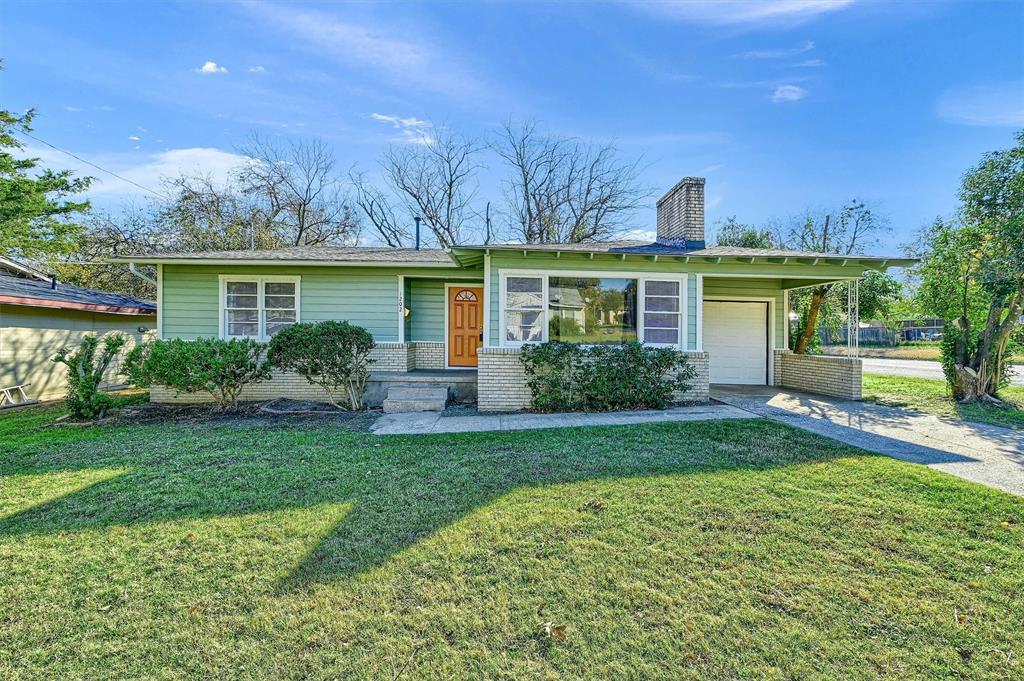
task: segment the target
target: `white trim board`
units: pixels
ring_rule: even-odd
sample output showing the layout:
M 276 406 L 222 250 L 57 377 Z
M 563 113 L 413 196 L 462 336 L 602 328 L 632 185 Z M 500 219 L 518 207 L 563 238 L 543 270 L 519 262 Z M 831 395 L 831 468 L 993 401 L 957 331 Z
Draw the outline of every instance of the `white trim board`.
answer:
M 159 263 L 156 267 L 156 282 L 157 326 L 156 338 L 160 340 L 164 339 L 163 330 L 163 286 L 164 282 L 163 277 L 163 265 Z

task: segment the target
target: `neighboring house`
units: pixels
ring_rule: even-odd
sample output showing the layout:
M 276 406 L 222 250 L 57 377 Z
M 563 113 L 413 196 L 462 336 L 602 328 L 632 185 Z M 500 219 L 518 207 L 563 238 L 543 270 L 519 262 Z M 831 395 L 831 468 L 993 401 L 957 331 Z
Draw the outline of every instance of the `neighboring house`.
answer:
M 53 357 L 61 348 L 77 346 L 85 335 L 93 334 L 102 336 L 110 332 L 119 332 L 131 337 L 125 351 L 141 339 L 154 334 L 156 320 L 156 306 L 151 302 L 62 283 L 25 264 L 0 256 L 0 388 L 29 383 L 26 392 L 34 399 L 46 400 L 64 397 L 66 390 L 66 367 L 51 361 Z M 106 387 L 113 388 L 122 386 L 116 361 L 108 371 Z
M 709 383 L 786 385 L 860 398 L 860 362 L 856 359 L 795 356 L 786 351 L 789 289 L 864 276 L 865 272 L 910 263 L 907 259 L 704 246 L 704 179 L 684 178 L 657 203 L 657 241 L 568 244 L 497 244 L 453 247 L 451 251 L 378 248 L 295 247 L 277 250 L 215 252 L 126 257 L 117 261 L 157 265 L 159 310 L 158 331 L 161 338 L 250 337 L 265 340 L 285 324 L 337 319 L 367 327 L 376 340 L 374 375 L 366 399 L 378 404 L 391 384 L 433 380 L 448 384 L 462 395 L 476 391 L 481 411 L 510 410 L 528 406 L 530 397 L 518 355 L 522 344 L 559 340 L 593 343 L 617 343 L 636 339 L 688 353 L 699 374 L 687 399 L 707 400 Z M 279 375 L 247 392 L 250 399 L 280 396 L 315 397 L 318 390 L 296 376 Z M 188 399 L 156 389 L 153 400 Z

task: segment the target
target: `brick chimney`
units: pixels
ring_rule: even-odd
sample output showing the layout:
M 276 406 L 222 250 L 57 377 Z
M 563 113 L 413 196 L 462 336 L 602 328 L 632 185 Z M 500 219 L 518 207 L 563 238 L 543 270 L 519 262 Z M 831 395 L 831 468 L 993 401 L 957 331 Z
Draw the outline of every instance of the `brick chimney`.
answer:
M 704 191 L 705 179 L 697 177 L 685 177 L 667 192 L 657 202 L 657 242 L 693 248 L 703 248 L 705 239 L 704 232 Z

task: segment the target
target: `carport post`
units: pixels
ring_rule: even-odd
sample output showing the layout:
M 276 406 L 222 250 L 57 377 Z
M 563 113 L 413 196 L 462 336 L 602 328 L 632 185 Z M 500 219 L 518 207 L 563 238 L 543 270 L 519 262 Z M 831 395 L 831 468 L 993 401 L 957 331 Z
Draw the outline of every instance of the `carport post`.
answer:
M 847 335 L 848 357 L 859 357 L 859 284 L 860 278 L 848 281 L 847 320 Z

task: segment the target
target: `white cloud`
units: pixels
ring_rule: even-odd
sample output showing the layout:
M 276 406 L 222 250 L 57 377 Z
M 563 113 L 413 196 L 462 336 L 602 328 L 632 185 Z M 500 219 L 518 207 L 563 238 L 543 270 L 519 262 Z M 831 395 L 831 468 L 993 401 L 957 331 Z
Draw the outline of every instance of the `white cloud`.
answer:
M 940 118 L 951 123 L 980 126 L 1013 127 L 1024 125 L 1024 79 L 999 83 L 992 83 L 952 88 L 942 93 L 937 102 L 937 112 Z
M 852 0 L 645 0 L 624 0 L 629 4 L 641 7 L 660 16 L 676 20 L 697 23 L 720 25 L 769 24 L 795 24 L 804 22 L 826 13 L 841 10 L 853 4 Z
M 185 174 L 195 174 L 208 175 L 218 182 L 225 181 L 233 169 L 248 161 L 247 157 L 214 148 L 195 147 L 168 150 L 141 156 L 135 153 L 117 153 L 81 154 L 87 159 L 127 179 L 160 193 L 163 180 Z M 25 150 L 26 155 L 40 158 L 44 167 L 56 169 L 70 169 L 79 175 L 87 175 L 96 178 L 88 193 L 92 198 L 122 198 L 130 196 L 152 196 L 130 183 L 107 174 L 47 147 L 30 147 Z
M 754 50 L 741 53 L 733 56 L 744 59 L 775 59 L 790 58 L 814 49 L 815 45 L 814 41 L 805 41 L 802 45 L 792 48 L 787 48 L 763 50 Z
M 771 97 L 772 101 L 777 103 L 782 102 L 793 102 L 798 101 L 806 97 L 807 92 L 804 88 L 794 85 L 788 84 L 786 85 L 780 85 L 776 87 Z
M 128 137 L 129 140 L 136 141 L 140 141 L 140 137 L 136 135 L 132 135 Z
M 392 22 L 374 26 L 343 20 L 325 12 L 301 9 L 295 6 L 282 7 L 264 3 L 248 3 L 244 6 L 258 14 L 272 27 L 290 34 L 299 45 L 315 53 L 320 59 L 331 58 L 350 67 L 375 70 L 397 81 L 440 92 L 454 94 L 479 89 L 473 79 L 460 68 L 455 57 L 431 46 L 424 32 L 411 31 L 409 35 L 395 35 Z
M 213 61 L 206 61 L 202 66 L 195 69 L 196 72 L 206 74 L 228 73 L 228 69 L 219 65 Z
M 249 67 L 248 72 L 253 73 L 261 73 L 265 72 L 265 68 L 260 65 L 257 65 Z
M 70 106 L 66 106 L 63 108 L 67 111 L 72 112 L 78 112 L 82 110 L 78 107 Z
M 824 60 L 815 58 L 802 61 L 794 64 L 793 66 L 798 67 L 821 67 L 826 65 L 826 62 Z
M 398 135 L 392 138 L 391 141 L 406 142 L 421 144 L 428 144 L 434 140 L 430 131 L 433 127 L 431 123 L 414 117 L 402 117 L 394 115 L 371 113 L 369 117 L 376 121 L 389 124 L 393 128 L 398 131 Z

